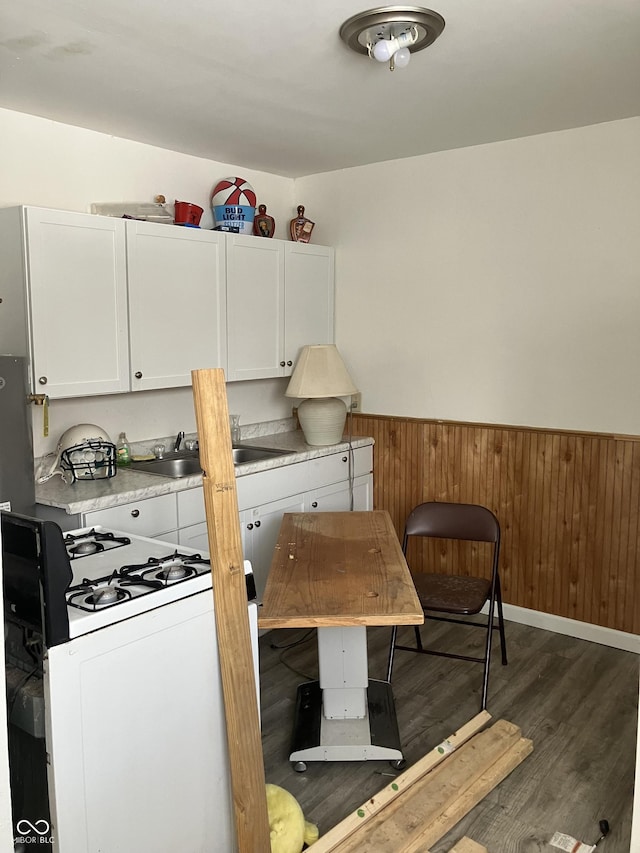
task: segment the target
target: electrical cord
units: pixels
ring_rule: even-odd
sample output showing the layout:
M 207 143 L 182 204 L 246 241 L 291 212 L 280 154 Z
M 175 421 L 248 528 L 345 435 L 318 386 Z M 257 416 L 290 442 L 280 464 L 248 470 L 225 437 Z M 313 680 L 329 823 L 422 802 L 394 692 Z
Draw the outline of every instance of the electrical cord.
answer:
M 311 628 L 303 635 L 299 638 L 290 643 L 280 645 L 273 643 L 270 644 L 270 648 L 277 650 L 287 650 L 294 647 L 299 645 L 307 641 L 312 636 L 315 631 L 315 628 Z
M 279 662 L 292 672 L 308 681 L 317 680 L 316 677 L 310 675 L 297 669 L 285 660 L 285 653 L 290 650 L 307 642 L 314 636 L 316 629 L 312 627 L 295 640 L 289 643 L 280 645 L 273 643 L 270 644 L 270 648 L 282 651 L 278 657 Z

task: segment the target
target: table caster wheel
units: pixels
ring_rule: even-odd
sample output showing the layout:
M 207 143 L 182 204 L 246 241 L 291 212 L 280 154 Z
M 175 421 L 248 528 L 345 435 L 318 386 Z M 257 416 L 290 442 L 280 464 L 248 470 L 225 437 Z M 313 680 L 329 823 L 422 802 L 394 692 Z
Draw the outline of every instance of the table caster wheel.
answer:
M 390 764 L 393 769 L 400 770 L 404 769 L 406 766 L 406 759 L 402 758 L 397 760 L 390 761 Z
M 302 761 L 298 761 L 298 762 L 293 763 L 293 770 L 299 773 L 305 772 L 307 769 L 307 765 L 306 763 Z

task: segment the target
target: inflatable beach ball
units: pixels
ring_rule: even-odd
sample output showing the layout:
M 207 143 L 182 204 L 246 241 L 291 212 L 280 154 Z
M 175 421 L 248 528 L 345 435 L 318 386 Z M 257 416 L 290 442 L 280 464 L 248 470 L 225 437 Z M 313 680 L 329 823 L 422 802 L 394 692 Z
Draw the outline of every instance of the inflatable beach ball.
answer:
M 256 203 L 256 194 L 252 187 L 245 179 L 238 177 L 229 177 L 223 179 L 216 184 L 212 194 L 211 203 L 213 211 L 215 230 L 229 231 L 246 234 L 252 234 Z

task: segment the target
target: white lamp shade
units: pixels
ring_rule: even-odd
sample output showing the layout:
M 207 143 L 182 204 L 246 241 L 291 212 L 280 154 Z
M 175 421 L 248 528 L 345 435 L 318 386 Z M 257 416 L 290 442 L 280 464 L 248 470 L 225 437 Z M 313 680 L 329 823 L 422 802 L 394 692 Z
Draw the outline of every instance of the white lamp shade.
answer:
M 314 345 L 303 347 L 284 395 L 290 397 L 305 398 L 344 397 L 358 392 L 335 345 Z
M 298 407 L 298 418 L 307 443 L 311 445 L 328 445 L 340 442 L 343 434 L 347 411 L 344 402 L 338 398 L 357 393 L 357 389 L 354 384 L 335 345 L 309 345 L 302 349 L 284 396 L 304 398 Z

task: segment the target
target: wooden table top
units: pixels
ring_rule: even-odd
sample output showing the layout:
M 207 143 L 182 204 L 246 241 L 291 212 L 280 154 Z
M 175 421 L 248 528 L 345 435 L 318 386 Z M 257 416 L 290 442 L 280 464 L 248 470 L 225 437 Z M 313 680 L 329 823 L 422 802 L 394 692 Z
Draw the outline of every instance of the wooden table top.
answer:
M 259 617 L 259 626 L 263 628 L 351 626 L 362 625 L 408 625 L 423 624 L 424 617 L 407 564 L 388 512 L 384 511 L 348 512 L 287 513 L 283 517 Z

